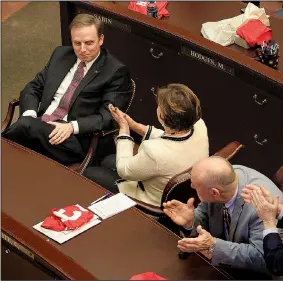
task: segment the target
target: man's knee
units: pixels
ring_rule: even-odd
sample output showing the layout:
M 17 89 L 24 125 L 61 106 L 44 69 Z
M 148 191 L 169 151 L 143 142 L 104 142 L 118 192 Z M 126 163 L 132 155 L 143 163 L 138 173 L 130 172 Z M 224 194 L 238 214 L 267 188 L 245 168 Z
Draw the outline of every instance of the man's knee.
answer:
M 19 130 L 30 130 L 30 128 L 34 125 L 35 119 L 35 118 L 28 116 L 23 116 L 21 117 L 20 118 L 15 124 L 16 126 Z
M 38 138 L 42 138 L 42 136 L 44 136 L 48 138 L 48 136 L 52 130 L 52 126 L 41 121 L 41 120 L 28 116 L 22 116 L 19 120 L 9 127 L 2 135 L 4 137 L 13 141 L 23 144 L 30 140 L 34 140 Z
M 24 134 L 24 135 L 28 135 L 28 133 L 32 125 L 33 121 L 34 118 L 26 116 L 19 118 L 14 124 L 13 124 L 5 131 L 3 132 L 2 136 L 7 138 L 10 139 L 16 138 L 18 136 Z

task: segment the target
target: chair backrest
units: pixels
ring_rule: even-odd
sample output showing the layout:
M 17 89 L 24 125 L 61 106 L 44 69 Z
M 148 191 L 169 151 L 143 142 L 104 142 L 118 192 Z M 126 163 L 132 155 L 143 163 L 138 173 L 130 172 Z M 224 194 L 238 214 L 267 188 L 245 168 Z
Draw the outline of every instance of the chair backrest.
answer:
M 131 78 L 132 86 L 132 95 L 127 107 L 125 111 L 126 114 L 129 110 L 132 104 L 133 100 L 135 96 L 136 90 L 136 85 L 134 80 L 132 79 Z M 113 136 L 114 138 L 118 136 L 119 129 L 118 131 L 117 124 L 115 122 L 113 123 L 117 125 L 114 126 L 116 126 L 116 133 L 115 131 Z M 102 132 L 103 134 L 105 133 L 103 132 Z
M 195 205 L 199 204 L 199 199 L 195 190 L 191 188 L 191 167 L 184 171 L 172 177 L 164 189 L 161 201 L 161 209 L 163 203 L 174 199 L 178 200 L 184 203 L 191 197 L 195 197 Z M 228 144 L 223 148 L 214 154 L 216 156 L 220 156 L 229 160 L 244 146 L 236 141 L 235 141 Z
M 273 180 L 275 184 L 279 187 L 279 188 L 283 193 L 283 166 L 281 166 L 278 170 L 274 176 Z
M 134 98 L 136 90 L 136 85 L 134 80 L 132 79 L 131 78 L 132 84 L 132 88 L 133 90 L 131 98 L 127 108 L 125 112 L 129 112 L 127 111 L 129 110 Z
M 166 186 L 163 192 L 161 202 L 161 209 L 163 209 L 163 203 L 174 199 L 182 202 L 186 203 L 188 199 L 192 197 L 195 198 L 194 204 L 196 208 L 200 201 L 196 192 L 195 189 L 191 188 L 191 172 L 192 166 L 184 171 L 172 177 Z M 229 160 L 244 146 L 238 142 L 235 141 L 230 143 L 220 150 L 213 155 L 220 156 Z M 165 216 L 160 216 L 158 220 L 160 223 L 178 235 L 179 235 L 179 226 L 174 223 L 169 217 Z

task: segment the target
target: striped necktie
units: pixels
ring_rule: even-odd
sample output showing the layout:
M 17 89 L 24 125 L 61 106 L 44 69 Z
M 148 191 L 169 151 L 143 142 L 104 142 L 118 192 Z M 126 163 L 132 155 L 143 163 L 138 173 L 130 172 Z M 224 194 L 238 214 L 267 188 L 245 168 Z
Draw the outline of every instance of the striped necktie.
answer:
M 64 117 L 68 114 L 71 101 L 71 100 L 76 89 L 80 83 L 84 76 L 84 72 L 83 68 L 85 67 L 85 62 L 80 62 L 75 73 L 74 74 L 73 78 L 69 86 L 60 101 L 58 106 L 51 115 L 49 115 L 45 114 L 41 117 L 42 121 L 46 122 L 58 120 L 63 120 Z
M 223 212 L 224 228 L 224 232 L 226 240 L 228 241 L 230 240 L 229 235 L 231 220 L 231 218 L 227 208 L 224 203 L 223 206 Z

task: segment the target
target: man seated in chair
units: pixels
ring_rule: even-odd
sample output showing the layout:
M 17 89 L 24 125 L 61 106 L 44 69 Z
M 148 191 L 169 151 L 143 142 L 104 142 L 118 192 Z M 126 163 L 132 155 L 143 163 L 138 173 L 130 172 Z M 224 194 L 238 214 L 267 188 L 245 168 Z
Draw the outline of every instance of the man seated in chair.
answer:
M 265 264 L 263 249 L 263 236 L 262 238 L 263 225 L 262 221 L 258 216 L 255 210 L 250 204 L 246 204 L 241 196 L 242 191 L 245 186 L 251 184 L 259 186 L 264 185 L 273 196 L 280 195 L 281 205 L 283 201 L 282 193 L 274 183 L 262 174 L 252 169 L 239 165 L 232 166 L 226 159 L 217 156 L 213 156 L 200 161 L 193 166 L 191 173 L 191 186 L 196 190 L 201 202 L 195 210 L 194 207 L 194 199 L 190 198 L 186 205 L 174 199 L 163 204 L 165 214 L 169 216 L 177 225 L 181 226 L 181 233 L 185 236 L 192 236 L 189 238 L 184 238 L 178 241 L 178 248 L 184 252 L 201 252 L 216 266 L 222 266 L 234 268 L 241 268 L 264 272 L 269 274 Z
M 62 46 L 55 49 L 49 61 L 43 70 L 37 74 L 35 78 L 25 86 L 20 95 L 20 119 L 4 132 L 2 136 L 13 141 L 38 152 L 59 162 L 66 165 L 82 161 L 89 147 L 92 133 L 101 130 L 112 129 L 113 124 L 111 114 L 107 108 L 110 103 L 126 109 L 131 97 L 132 89 L 131 79 L 127 67 L 117 60 L 102 46 L 104 38 L 103 31 L 103 23 L 94 16 L 87 14 L 79 14 L 73 20 L 70 27 L 72 46 Z M 97 149 L 101 159 L 116 150 L 112 135 L 100 142 Z

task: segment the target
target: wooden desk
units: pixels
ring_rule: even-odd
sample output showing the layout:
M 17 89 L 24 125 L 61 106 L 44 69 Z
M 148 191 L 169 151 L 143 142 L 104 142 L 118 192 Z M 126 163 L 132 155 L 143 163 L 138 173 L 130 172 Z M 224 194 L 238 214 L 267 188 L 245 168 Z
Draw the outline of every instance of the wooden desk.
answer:
M 87 280 L 91 279 L 118 280 L 125 280 L 138 273 L 153 271 L 168 279 L 188 280 L 193 279 L 227 279 L 228 276 L 212 266 L 199 255 L 193 254 L 186 260 L 179 260 L 177 245 L 178 237 L 156 222 L 133 208 L 106 220 L 78 236 L 61 245 L 51 241 L 45 236 L 31 228 L 47 216 L 52 208 L 78 203 L 85 207 L 91 202 L 105 193 L 104 189 L 73 172 L 67 168 L 18 145 L 2 139 L 2 243 L 2 279 L 49 279 L 54 278 Z
M 239 1 L 240 2 L 218 2 L 194 1 L 190 2 L 186 1 L 181 2 L 175 1 L 177 2 L 168 2 L 167 8 L 171 15 L 161 20 L 171 25 L 181 28 L 183 28 L 193 34 L 197 35 L 201 35 L 200 31 L 203 23 L 208 22 L 216 22 L 220 20 L 237 16 L 242 12 L 239 10 L 247 5 Z M 283 21 L 281 17 L 272 16 L 270 19 L 272 30 L 272 38 L 278 42 L 280 46 L 283 46 Z M 255 49 L 253 48 L 247 50 L 235 44 L 233 44 L 224 48 L 230 49 L 248 57 L 251 58 L 255 56 Z M 115 1 L 115 3 L 127 8 L 129 3 L 128 1 Z M 280 62 L 278 70 L 282 73 L 283 67 L 283 56 L 279 57 Z
M 68 26 L 75 15 L 82 12 L 94 14 L 106 23 L 104 45 L 119 59 L 129 67 L 132 77 L 136 83 L 136 95 L 129 113 L 133 118 L 142 123 L 161 127 L 156 117 L 156 104 L 153 92 L 156 87 L 171 83 L 183 83 L 189 86 L 200 99 L 203 113 L 203 118 L 207 124 L 211 153 L 215 152 L 229 142 L 236 140 L 245 145 L 245 149 L 240 158 L 239 163 L 253 168 L 271 177 L 283 162 L 283 75 L 281 71 L 283 63 L 281 55 L 280 60 L 280 70 L 275 70 L 260 63 L 250 58 L 254 52 L 236 46 L 224 47 L 200 36 L 201 24 L 210 20 L 215 21 L 235 16 L 240 14 L 240 10 L 245 4 L 238 2 L 170 2 L 168 8 L 170 15 L 169 19 L 157 20 L 127 9 L 128 2 L 96 2 L 91 3 L 60 1 L 62 41 L 64 45 L 70 44 L 70 39 Z M 270 18 L 273 37 L 283 47 L 283 19 L 272 16 Z

